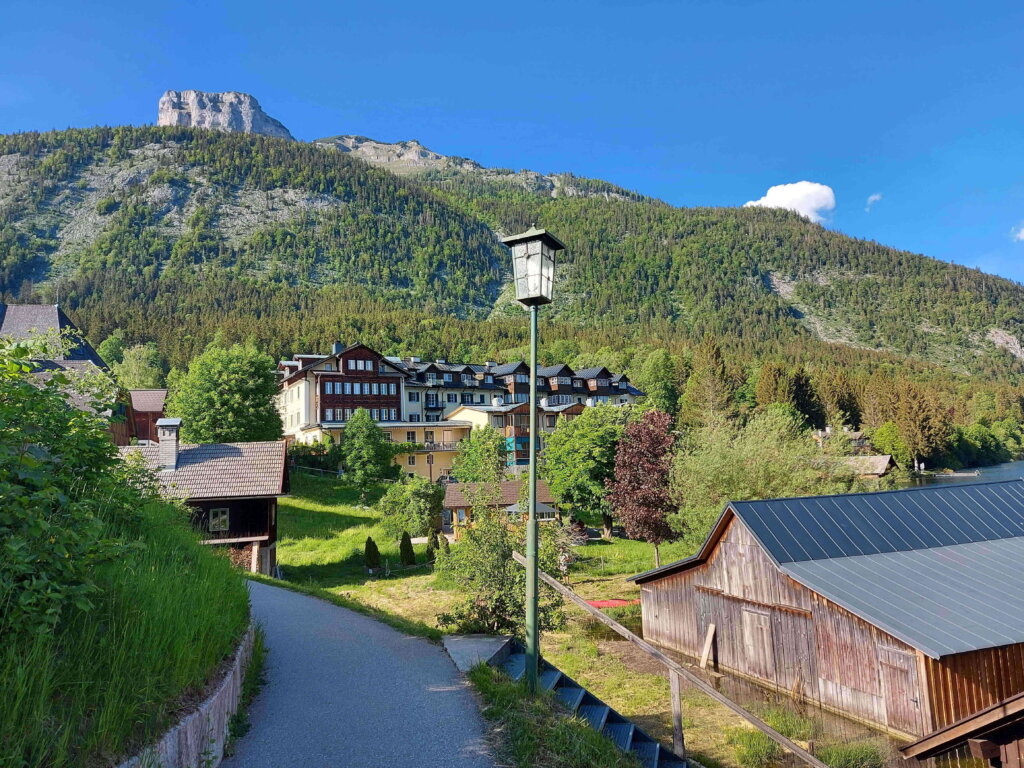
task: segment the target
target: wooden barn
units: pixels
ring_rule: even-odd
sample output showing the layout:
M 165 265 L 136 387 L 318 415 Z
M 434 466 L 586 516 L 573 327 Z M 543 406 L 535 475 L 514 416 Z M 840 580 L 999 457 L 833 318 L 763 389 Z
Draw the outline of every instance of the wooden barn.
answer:
M 729 503 L 696 556 L 632 577 L 641 587 L 644 637 L 650 641 L 692 656 L 701 656 L 707 638 L 721 668 L 902 737 L 919 738 L 994 705 L 1024 689 L 1024 480 L 953 486 L 928 486 L 889 492 Z

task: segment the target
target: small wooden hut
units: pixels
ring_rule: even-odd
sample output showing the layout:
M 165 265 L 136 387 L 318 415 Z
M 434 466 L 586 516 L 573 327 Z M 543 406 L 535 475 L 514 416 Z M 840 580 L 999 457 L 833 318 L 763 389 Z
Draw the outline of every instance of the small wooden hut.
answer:
M 827 709 L 906 737 L 921 737 L 1024 690 L 1024 480 L 953 486 L 928 486 L 889 492 L 729 503 L 697 555 L 633 577 L 641 586 L 644 638 L 695 657 L 701 654 L 708 639 L 721 667 Z

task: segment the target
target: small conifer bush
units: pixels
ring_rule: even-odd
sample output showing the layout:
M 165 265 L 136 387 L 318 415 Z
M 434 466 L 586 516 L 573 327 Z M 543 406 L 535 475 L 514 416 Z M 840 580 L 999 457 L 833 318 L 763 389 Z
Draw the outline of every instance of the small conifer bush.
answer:
M 403 566 L 412 566 L 416 565 L 416 559 L 414 549 L 408 532 L 403 532 L 400 541 L 400 561 Z
M 372 537 L 367 537 L 364 552 L 365 563 L 367 568 L 373 570 L 380 568 L 380 553 L 378 548 Z
M 432 562 L 435 560 L 438 547 L 438 533 L 432 529 L 428 537 L 426 552 L 426 562 Z

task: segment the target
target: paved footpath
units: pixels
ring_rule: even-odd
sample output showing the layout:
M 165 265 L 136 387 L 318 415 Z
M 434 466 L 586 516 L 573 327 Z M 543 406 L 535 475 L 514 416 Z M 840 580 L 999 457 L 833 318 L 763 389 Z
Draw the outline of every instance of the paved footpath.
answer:
M 471 692 L 445 651 L 423 639 L 410 637 L 368 617 L 318 599 L 250 581 L 253 614 L 265 629 L 267 645 L 267 681 L 249 711 L 252 729 L 235 744 L 235 754 L 221 764 L 226 768 L 377 768 L 428 766 L 435 768 L 495 768 L 484 741 L 484 725 Z

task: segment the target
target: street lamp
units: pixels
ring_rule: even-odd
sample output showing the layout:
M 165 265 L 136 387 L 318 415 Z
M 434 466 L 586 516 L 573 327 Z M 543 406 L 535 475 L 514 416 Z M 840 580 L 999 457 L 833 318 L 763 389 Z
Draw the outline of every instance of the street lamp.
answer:
M 528 689 L 531 693 L 537 690 L 539 655 L 538 600 L 538 567 L 537 558 L 538 544 L 537 497 L 537 464 L 536 457 L 537 435 L 537 380 L 538 306 L 552 302 L 556 252 L 565 248 L 564 244 L 552 235 L 534 225 L 527 231 L 501 240 L 512 250 L 516 299 L 530 310 L 530 385 L 529 408 L 529 509 L 527 527 L 526 558 L 526 676 Z

